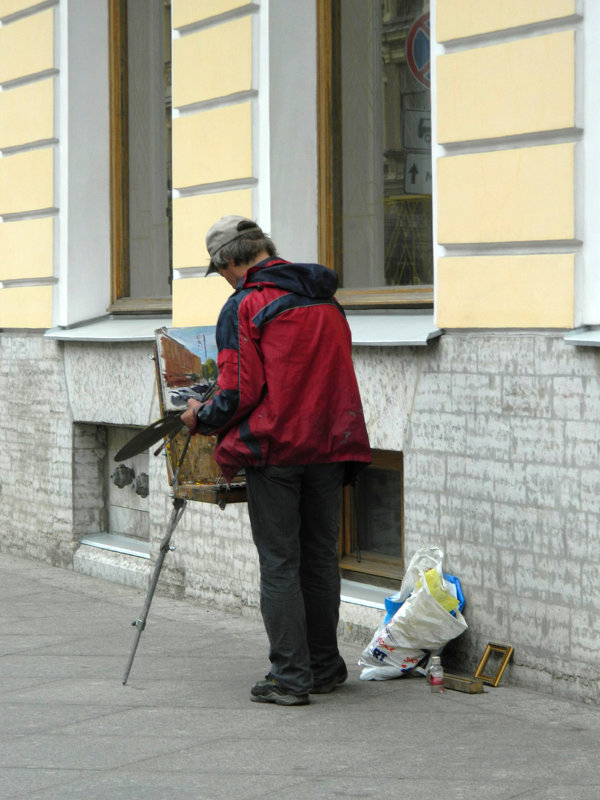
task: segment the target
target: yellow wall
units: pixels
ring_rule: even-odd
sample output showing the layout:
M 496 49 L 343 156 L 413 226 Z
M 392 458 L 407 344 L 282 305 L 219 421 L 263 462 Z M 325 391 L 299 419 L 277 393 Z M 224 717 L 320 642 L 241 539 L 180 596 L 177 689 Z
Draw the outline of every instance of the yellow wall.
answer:
M 173 57 L 173 106 L 186 112 L 173 119 L 173 182 L 175 190 L 187 190 L 173 201 L 173 261 L 175 269 L 180 270 L 173 283 L 173 321 L 176 326 L 215 323 L 223 303 L 232 290 L 220 276 L 206 279 L 192 272 L 187 278 L 185 269 L 207 267 L 209 260 L 205 245 L 205 234 L 212 223 L 226 214 L 238 214 L 254 218 L 253 191 L 249 186 L 240 188 L 235 182 L 254 183 L 252 122 L 253 98 L 252 39 L 253 15 L 243 11 L 239 17 L 227 18 L 206 28 L 194 24 L 248 4 L 227 0 L 172 0 L 173 27 L 177 28 L 192 25 L 191 31 L 174 40 Z M 189 105 L 207 102 L 208 106 L 189 111 Z M 231 189 L 222 186 L 231 181 Z
M 443 244 L 485 243 L 565 240 L 574 238 L 574 144 L 567 143 L 540 147 L 522 148 L 447 157 L 438 160 L 438 241 Z
M 53 151 L 51 147 L 22 152 L 6 156 L 0 160 L 0 214 L 9 214 L 20 213 L 40 209 L 50 208 L 53 204 Z
M 208 110 L 180 117 L 173 121 L 173 180 L 175 188 L 182 188 L 227 180 L 251 178 L 252 171 L 251 104 L 247 102 Z
M 173 44 L 173 68 L 178 77 L 173 89 L 173 105 L 179 107 L 217 97 L 221 97 L 252 89 L 251 17 L 244 17 L 222 25 L 219 36 L 215 38 L 212 27 L 175 40 Z M 207 65 L 219 64 L 219 70 L 207 69 Z
M 173 304 L 174 308 L 173 323 L 175 327 L 214 325 L 217 320 L 221 309 L 226 300 L 232 293 L 232 289 L 226 281 L 219 276 L 211 276 L 207 278 L 203 277 L 174 281 L 173 286 Z
M 574 256 L 569 254 L 468 257 L 449 257 L 438 259 L 437 292 L 443 299 L 438 310 L 437 323 L 442 328 L 517 327 L 568 328 L 573 326 L 574 290 Z
M 46 139 L 51 139 L 54 134 L 54 79 L 52 78 L 0 91 L 0 148 L 12 147 Z
M 575 70 L 575 35 L 573 30 L 440 56 L 437 61 L 438 142 L 445 143 L 569 128 L 574 126 Z
M 205 246 L 205 233 L 216 220 L 231 213 L 231 208 L 235 209 L 234 213 L 249 217 L 252 217 L 252 194 L 250 189 L 235 191 L 217 192 L 175 199 L 173 203 L 173 264 L 175 268 L 196 267 L 207 263 L 208 257 Z
M 0 97 L 0 148 L 18 148 L 14 150 L 5 150 L 0 161 L 0 215 L 6 215 L 0 223 L 0 281 L 24 281 L 48 280 L 53 275 L 54 195 L 54 148 L 52 144 L 33 149 L 17 149 L 38 142 L 46 142 L 54 138 L 54 77 L 43 77 L 40 81 L 33 77 L 54 67 L 54 9 L 50 8 L 4 24 L 0 29 L 0 83 L 4 84 Z M 8 285 L 0 289 L 0 327 L 46 328 L 52 325 L 52 285 Z M 34 4 L 7 0 L 0 0 L 0 18 Z M 7 82 L 27 78 L 34 80 L 16 85 Z M 32 212 L 47 211 L 49 216 L 28 216 Z M 13 219 L 10 215 L 21 215 Z
M 43 285 L 41 286 L 11 287 L 0 290 L 0 325 L 5 328 L 39 328 L 46 329 L 52 326 L 52 286 Z
M 0 224 L 0 252 L 2 256 L 0 263 L 0 282 L 12 279 L 33 279 L 43 277 L 51 277 L 53 273 L 53 229 L 54 221 L 52 217 L 40 218 L 35 218 Z
M 6 25 L 0 28 L 0 83 L 30 75 L 50 69 L 54 67 L 53 42 L 53 26 L 54 12 L 52 8 L 40 13 L 29 16 Z
M 575 14 L 575 0 L 507 0 L 485 3 L 475 0 L 437 0 L 437 36 L 439 41 L 460 40 L 459 46 L 437 58 L 437 133 L 439 144 L 449 146 L 444 156 L 437 159 L 437 239 L 447 252 L 438 260 L 436 275 L 436 321 L 441 327 L 462 328 L 568 328 L 574 324 L 574 253 L 551 253 L 554 243 L 574 243 L 576 235 L 575 186 L 576 113 L 575 62 L 578 40 L 573 29 L 547 34 L 538 23 Z M 529 25 L 518 39 L 494 42 L 494 32 Z M 485 33 L 490 35 L 483 46 L 469 47 L 467 37 Z M 559 131 L 566 141 L 555 145 L 547 135 Z M 481 246 L 495 245 L 495 255 L 489 256 Z M 460 245 L 460 257 L 453 255 L 452 248 Z M 522 248 L 522 254 L 515 255 L 516 246 Z M 469 152 L 475 139 L 479 145 Z

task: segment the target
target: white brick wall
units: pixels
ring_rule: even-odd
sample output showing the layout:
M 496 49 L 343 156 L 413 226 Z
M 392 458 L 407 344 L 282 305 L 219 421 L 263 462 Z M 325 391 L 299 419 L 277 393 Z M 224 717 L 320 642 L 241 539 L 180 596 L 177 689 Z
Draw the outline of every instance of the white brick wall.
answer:
M 70 410 L 62 372 L 62 360 L 58 346 L 33 333 L 10 334 L 5 332 L 0 335 L 0 460 L 2 549 L 62 566 L 72 563 L 73 541 L 72 464 L 72 430 Z
M 489 640 L 516 647 L 510 674 L 513 681 L 595 701 L 600 700 L 599 632 L 600 591 L 597 566 L 600 547 L 600 451 L 598 355 L 594 349 L 568 347 L 557 334 L 447 334 L 424 360 L 405 445 L 405 553 L 429 542 L 439 543 L 447 552 L 446 568 L 460 577 L 467 600 L 465 613 L 471 628 L 451 649 L 462 666 L 474 667 Z
M 600 589 L 597 566 L 600 559 L 600 382 L 600 354 L 593 348 L 572 348 L 557 334 L 450 333 L 426 348 L 359 348 L 354 354 L 373 446 L 405 451 L 405 552 L 409 557 L 419 545 L 438 543 L 446 552 L 446 570 L 460 576 L 467 601 L 465 613 L 470 628 L 447 653 L 464 669 L 475 666 L 489 640 L 514 645 L 515 653 L 507 678 L 518 683 L 592 701 L 600 701 Z M 99 472 L 104 448 L 100 424 L 143 424 L 157 416 L 149 345 L 59 345 L 33 333 L 0 333 L 0 548 L 63 566 L 72 564 L 79 535 L 103 524 L 102 498 L 89 487 L 89 478 Z M 190 502 L 172 541 L 177 549 L 169 554 L 161 590 L 248 613 L 258 613 L 258 567 L 245 505 L 231 505 L 224 512 L 213 506 Z M 153 556 L 166 529 L 171 507 L 163 458 L 150 458 L 150 541 Z M 344 635 L 360 638 L 377 615 L 346 605 L 342 613 Z M 99 557 L 97 573 L 139 583 L 141 561 L 121 556 L 115 572 Z M 135 411 L 136 392 L 144 395 Z

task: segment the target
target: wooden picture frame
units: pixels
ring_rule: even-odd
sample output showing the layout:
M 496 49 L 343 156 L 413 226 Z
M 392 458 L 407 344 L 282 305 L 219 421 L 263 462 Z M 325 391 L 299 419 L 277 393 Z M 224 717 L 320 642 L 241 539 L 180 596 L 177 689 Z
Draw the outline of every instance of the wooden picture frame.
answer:
M 487 684 L 497 687 L 509 660 L 515 649 L 511 646 L 488 643 L 482 659 L 481 659 L 473 676 Z M 486 674 L 486 669 L 490 657 L 495 654 L 499 654 L 502 658 L 498 668 L 496 674 Z

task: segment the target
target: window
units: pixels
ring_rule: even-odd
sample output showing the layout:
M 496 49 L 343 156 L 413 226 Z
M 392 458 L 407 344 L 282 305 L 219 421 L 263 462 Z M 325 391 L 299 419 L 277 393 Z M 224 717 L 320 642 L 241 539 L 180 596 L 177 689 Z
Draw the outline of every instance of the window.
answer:
M 146 311 L 169 311 L 171 304 L 171 135 L 170 0 L 109 0 L 111 111 L 111 257 L 112 261 L 111 312 Z
M 73 521 L 75 534 L 83 545 L 149 558 L 149 480 L 148 476 L 149 452 L 145 451 L 115 465 L 114 456 L 140 429 L 121 426 L 76 423 L 73 427 L 73 446 L 78 468 L 73 475 L 73 492 L 76 499 Z
M 344 576 L 367 582 L 384 583 L 394 587 L 403 577 L 403 462 L 401 452 L 373 450 L 372 454 L 373 460 L 371 465 L 360 473 L 355 486 L 346 488 L 344 496 L 340 567 Z
M 429 25 L 429 0 L 319 0 L 319 148 L 321 260 L 337 269 L 342 289 L 338 296 L 342 302 L 352 305 L 427 304 L 432 303 L 433 263 L 431 187 L 431 121 Z

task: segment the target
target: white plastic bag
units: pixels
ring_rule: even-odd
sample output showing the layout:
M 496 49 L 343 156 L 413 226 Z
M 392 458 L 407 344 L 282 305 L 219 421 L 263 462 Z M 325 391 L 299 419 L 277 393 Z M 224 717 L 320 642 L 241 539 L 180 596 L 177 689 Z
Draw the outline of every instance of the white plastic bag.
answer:
M 402 583 L 401 590 L 392 598 L 401 603 L 414 591 L 421 573 L 433 568 L 437 570 L 443 580 L 443 552 L 438 546 L 429 546 L 417 550 L 412 557 L 406 569 Z
M 423 548 L 417 552 L 409 564 L 399 599 L 402 604 L 390 621 L 379 628 L 357 662 L 364 667 L 360 677 L 363 680 L 383 680 L 397 677 L 413 669 L 430 653 L 440 652 L 448 641 L 455 638 L 466 630 L 467 623 L 458 609 L 449 614 L 433 596 L 425 572 L 430 569 L 438 570 L 443 587 L 442 565 L 443 555 L 439 548 Z

